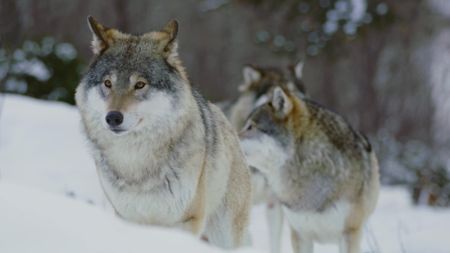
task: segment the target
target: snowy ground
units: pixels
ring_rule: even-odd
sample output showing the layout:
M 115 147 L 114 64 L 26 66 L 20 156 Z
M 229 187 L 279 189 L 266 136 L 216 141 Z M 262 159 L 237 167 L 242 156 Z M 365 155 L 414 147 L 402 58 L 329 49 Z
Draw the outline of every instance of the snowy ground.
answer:
M 40 101 L 18 96 L 0 96 L 4 107 L 0 112 L 0 253 L 30 252 L 36 253 L 47 252 L 222 252 L 196 240 L 189 235 L 175 230 L 130 224 L 115 217 L 107 203 L 99 186 L 93 162 L 90 157 L 79 129 L 79 117 L 75 108 L 63 104 Z M 363 252 L 390 253 L 450 253 L 450 210 L 444 210 L 412 207 L 406 190 L 398 188 L 384 188 L 381 193 L 380 202 L 366 229 L 363 244 Z M 258 206 L 252 211 L 251 230 L 254 244 L 252 249 L 244 249 L 237 252 L 268 252 L 268 236 L 263 206 Z M 282 252 L 291 252 L 287 225 L 283 233 Z M 316 245 L 316 253 L 338 252 L 335 245 Z

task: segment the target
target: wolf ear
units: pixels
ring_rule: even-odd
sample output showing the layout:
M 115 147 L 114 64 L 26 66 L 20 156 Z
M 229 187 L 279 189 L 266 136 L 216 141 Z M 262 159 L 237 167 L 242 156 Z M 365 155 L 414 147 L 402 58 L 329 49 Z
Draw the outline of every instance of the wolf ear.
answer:
M 164 51 L 163 52 L 169 56 L 172 54 L 177 54 L 177 42 L 178 26 L 179 26 L 177 21 L 175 20 L 171 20 L 165 25 L 161 31 L 163 33 L 167 35 L 163 37 L 160 42 L 160 49 Z
M 162 30 L 163 32 L 167 33 L 169 37 L 168 44 L 173 43 L 176 39 L 178 32 L 178 26 L 179 26 L 177 21 L 173 19 L 174 20 L 171 20 L 166 24 Z
M 304 96 L 306 95 L 306 88 L 304 84 L 302 79 L 303 77 L 303 73 L 304 61 L 300 59 L 297 63 L 297 64 L 289 66 L 290 76 L 287 86 L 291 92 L 300 92 L 301 95 Z
M 92 16 L 88 16 L 88 24 L 91 31 L 93 35 L 92 45 L 92 49 L 95 55 L 99 55 L 103 53 L 107 49 L 118 39 L 126 38 L 127 35 L 122 33 L 118 30 L 106 27 L 96 21 Z
M 303 72 L 304 62 L 305 61 L 301 60 L 299 61 L 298 61 L 296 65 L 294 67 L 294 73 L 297 80 L 301 80 L 302 78 Z
M 92 45 L 92 49 L 95 55 L 96 54 L 100 54 L 106 50 L 111 44 L 113 39 L 108 37 L 107 30 L 110 30 L 104 26 L 96 21 L 92 16 L 88 16 L 87 21 L 88 19 L 88 25 L 91 31 L 93 36 Z
M 292 101 L 290 99 L 286 94 L 280 87 L 276 87 L 273 92 L 272 99 L 271 103 L 273 107 L 277 112 L 278 115 L 283 117 L 290 113 L 293 107 Z
M 261 79 L 261 74 L 258 70 L 253 67 L 248 65 L 243 68 L 243 74 L 244 80 L 246 83 L 250 83 L 258 81 Z
M 243 68 L 242 72 L 244 80 L 244 84 L 240 85 L 238 89 L 241 92 L 248 90 L 248 89 L 252 83 L 259 81 L 261 79 L 261 75 L 260 71 L 249 65 L 248 65 Z

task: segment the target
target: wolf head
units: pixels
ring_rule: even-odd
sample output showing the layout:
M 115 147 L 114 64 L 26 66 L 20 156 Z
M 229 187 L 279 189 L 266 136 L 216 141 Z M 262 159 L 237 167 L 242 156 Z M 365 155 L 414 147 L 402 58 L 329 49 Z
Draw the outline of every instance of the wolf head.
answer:
M 297 92 L 306 93 L 306 90 L 302 81 L 303 75 L 303 70 L 304 62 L 299 60 L 296 64 L 290 65 L 286 68 L 265 67 L 261 67 L 252 65 L 245 65 L 242 71 L 244 83 L 239 86 L 239 92 L 246 92 L 251 91 L 259 93 L 266 93 L 263 91 L 267 91 L 268 87 L 278 86 L 282 86 L 291 83 L 288 88 L 293 92 Z
M 244 95 L 250 93 L 254 94 L 258 105 L 260 105 L 267 101 L 267 95 L 271 88 L 278 86 L 284 87 L 297 94 L 303 97 L 306 92 L 302 79 L 304 62 L 300 60 L 297 64 L 288 66 L 287 68 L 259 67 L 251 65 L 244 66 L 242 73 L 243 75 L 243 84 L 238 87 L 239 91 Z
M 109 28 L 95 21 L 92 17 L 88 17 L 88 24 L 93 36 L 92 47 L 95 57 L 77 90 L 76 99 L 81 112 L 89 116 L 89 120 L 98 123 L 111 132 L 119 134 L 140 129 L 144 125 L 149 126 L 151 122 L 165 119 L 169 115 L 177 112 L 175 101 L 182 99 L 182 95 L 189 85 L 185 72 L 178 57 L 176 36 L 178 31 L 178 23 L 174 20 L 169 22 L 161 31 L 155 31 L 136 36 L 123 33 L 115 29 Z
M 280 87 L 274 87 L 271 93 L 271 96 L 268 102 L 260 106 L 251 113 L 244 127 L 240 133 L 241 145 L 244 153 L 250 166 L 252 166 L 263 172 L 267 172 L 281 167 L 287 159 L 291 156 L 295 149 L 294 144 L 298 134 L 306 123 L 307 111 L 302 101 L 288 90 Z

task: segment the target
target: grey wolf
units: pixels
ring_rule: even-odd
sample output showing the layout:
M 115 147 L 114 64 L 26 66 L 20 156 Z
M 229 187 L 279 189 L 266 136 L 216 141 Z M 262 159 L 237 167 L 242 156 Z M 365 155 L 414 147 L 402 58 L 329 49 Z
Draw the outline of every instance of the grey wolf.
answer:
M 377 158 L 367 138 L 355 130 L 339 115 L 306 98 L 299 98 L 287 89 L 276 87 L 271 90 L 272 95 L 268 102 L 257 108 L 250 116 L 241 133 L 241 144 L 249 165 L 257 169 L 263 174 L 276 198 L 280 204 L 291 228 L 291 239 L 294 252 L 309 253 L 313 251 L 313 241 L 324 242 L 335 241 L 339 243 L 341 253 L 359 253 L 363 226 L 376 206 L 379 188 L 379 177 Z
M 76 92 L 76 101 L 81 115 L 83 128 L 89 142 L 103 190 L 118 215 L 124 219 L 137 223 L 181 228 L 219 247 L 234 248 L 249 242 L 247 230 L 251 201 L 250 173 L 240 148 L 238 136 L 219 108 L 206 101 L 191 85 L 178 55 L 177 42 L 178 23 L 173 20 L 161 30 L 138 35 L 126 34 L 115 29 L 108 28 L 89 17 L 88 23 L 93 35 L 92 48 L 95 56 Z
M 246 120 L 251 112 L 260 105 L 268 101 L 270 91 L 275 87 L 280 86 L 290 90 L 299 97 L 304 97 L 307 95 L 305 85 L 302 79 L 304 62 L 299 60 L 295 65 L 289 65 L 287 68 L 255 66 L 250 64 L 245 66 L 242 71 L 243 79 L 243 83 L 238 87 L 239 93 L 238 98 L 225 104 L 222 104 L 221 108 L 237 131 L 240 131 L 244 125 Z M 253 203 L 256 204 L 266 203 L 267 219 L 269 228 L 270 248 L 270 253 L 278 253 L 281 249 L 281 234 L 283 222 L 283 215 L 281 206 L 273 195 L 264 176 L 255 168 L 251 166 Z

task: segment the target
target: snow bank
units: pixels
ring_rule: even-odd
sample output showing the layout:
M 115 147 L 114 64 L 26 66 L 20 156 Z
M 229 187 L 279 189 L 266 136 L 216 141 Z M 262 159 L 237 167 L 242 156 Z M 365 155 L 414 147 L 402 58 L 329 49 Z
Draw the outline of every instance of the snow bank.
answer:
M 79 129 L 79 117 L 75 108 L 61 103 L 46 102 L 19 96 L 6 95 L 0 115 L 0 252 L 13 253 L 31 252 L 35 253 L 70 252 L 223 252 L 199 241 L 188 234 L 177 230 L 154 227 L 147 227 L 130 224 L 115 217 L 108 205 L 99 186 L 94 164 L 87 151 L 87 147 Z M 448 240 L 448 229 L 450 225 L 450 210 L 413 207 L 407 192 L 400 188 L 384 188 L 381 193 L 379 204 L 365 231 L 363 242 L 363 252 L 388 253 L 450 253 L 450 240 Z M 263 205 L 253 208 L 250 227 L 253 239 L 253 249 L 245 249 L 236 252 L 268 252 L 269 241 Z M 284 227 L 282 242 L 282 252 L 291 252 L 288 227 Z M 315 245 L 316 253 L 326 253 L 337 252 L 337 245 Z
M 70 196 L 84 201 L 102 205 L 106 203 L 99 185 L 94 163 L 88 153 L 85 138 L 81 135 L 80 118 L 77 111 L 74 107 L 61 103 L 52 102 L 52 103 L 20 96 L 2 95 L 0 99 L 3 105 L 0 114 L 0 179 Z
M 119 252 L 153 252 L 157 251 L 162 252 L 223 252 L 199 241 L 189 234 L 181 231 L 163 228 L 152 228 L 131 224 L 116 218 L 113 214 L 107 213 L 97 207 L 54 194 L 44 192 L 34 189 L 2 182 L 0 186 L 0 244 L 0 252 L 34 252 L 63 252 L 67 253 L 94 252 L 106 252 L 110 253 Z M 256 252 L 249 250 L 241 250 L 240 252 Z

